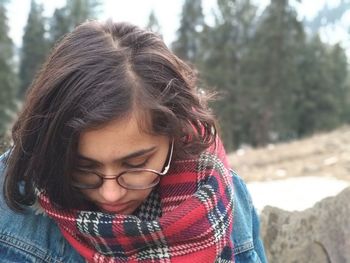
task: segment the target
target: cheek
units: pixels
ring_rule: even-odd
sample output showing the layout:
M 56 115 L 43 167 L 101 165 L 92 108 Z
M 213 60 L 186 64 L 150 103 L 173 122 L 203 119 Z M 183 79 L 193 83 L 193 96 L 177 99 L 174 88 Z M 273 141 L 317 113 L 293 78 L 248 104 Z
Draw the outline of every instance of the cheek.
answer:
M 152 189 L 148 190 L 144 190 L 136 191 L 137 192 L 133 194 L 133 198 L 136 198 L 134 199 L 140 202 L 138 203 L 141 203 L 148 197 L 152 190 Z

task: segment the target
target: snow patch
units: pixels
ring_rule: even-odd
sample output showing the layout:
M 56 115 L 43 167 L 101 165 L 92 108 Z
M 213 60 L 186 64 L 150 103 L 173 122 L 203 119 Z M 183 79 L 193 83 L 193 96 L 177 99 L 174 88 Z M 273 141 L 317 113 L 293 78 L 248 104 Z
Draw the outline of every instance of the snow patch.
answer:
M 294 177 L 281 180 L 277 180 L 261 182 L 253 182 L 247 183 L 248 190 L 249 190 L 253 200 L 254 205 L 260 213 L 266 205 L 277 207 L 289 211 L 293 211 L 295 210 L 300 211 L 312 207 L 317 202 L 327 197 L 336 195 L 350 185 L 349 182 L 340 180 L 330 177 L 320 177 L 308 176 L 306 177 Z

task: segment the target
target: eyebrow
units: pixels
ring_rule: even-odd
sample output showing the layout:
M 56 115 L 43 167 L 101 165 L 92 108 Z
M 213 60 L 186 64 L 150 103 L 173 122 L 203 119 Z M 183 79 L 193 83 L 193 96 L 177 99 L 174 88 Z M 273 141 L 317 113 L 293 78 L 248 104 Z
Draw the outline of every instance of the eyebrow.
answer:
M 142 156 L 153 151 L 158 147 L 154 146 L 146 149 L 142 149 L 138 151 L 131 153 L 120 158 L 112 160 L 113 163 L 115 163 L 119 161 L 123 161 L 134 158 Z M 101 164 L 103 164 L 102 163 L 98 161 L 80 154 L 79 152 L 77 155 L 79 160 L 80 159 L 81 159 L 96 163 Z

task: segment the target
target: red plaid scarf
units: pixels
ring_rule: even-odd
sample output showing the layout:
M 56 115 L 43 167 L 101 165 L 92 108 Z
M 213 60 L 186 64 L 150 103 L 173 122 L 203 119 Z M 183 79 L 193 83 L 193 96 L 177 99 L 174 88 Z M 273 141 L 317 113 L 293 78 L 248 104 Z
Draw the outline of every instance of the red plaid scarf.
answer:
M 221 142 L 217 141 L 216 145 L 201 154 L 197 160 L 189 160 L 173 161 L 169 173 L 162 178 L 160 184 L 139 209 L 137 215 L 127 215 L 111 214 L 93 211 L 69 210 L 59 210 L 52 205 L 43 191 L 38 194 L 40 204 L 49 216 L 56 221 L 63 235 L 72 246 L 89 262 L 111 263 L 116 262 L 189 262 L 193 263 L 214 262 L 233 262 L 233 245 L 231 237 L 233 220 L 233 189 L 232 180 L 228 167 L 224 150 Z

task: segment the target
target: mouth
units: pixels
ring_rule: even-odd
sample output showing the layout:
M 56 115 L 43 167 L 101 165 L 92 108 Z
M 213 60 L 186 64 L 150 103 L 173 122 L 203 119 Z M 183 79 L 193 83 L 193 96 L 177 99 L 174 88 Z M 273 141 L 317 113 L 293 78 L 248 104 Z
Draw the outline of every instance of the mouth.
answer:
M 114 204 L 99 203 L 98 206 L 100 209 L 106 212 L 112 213 L 127 214 L 127 212 L 131 206 L 131 202 L 126 202 L 128 203 Z

